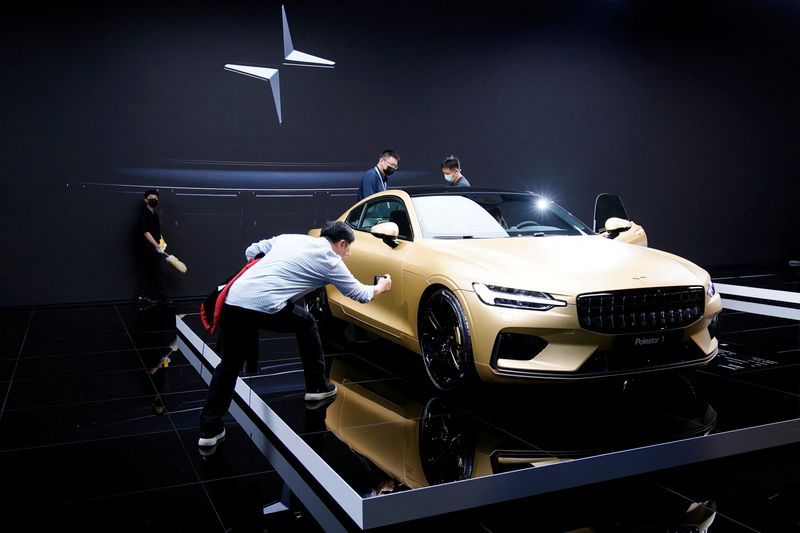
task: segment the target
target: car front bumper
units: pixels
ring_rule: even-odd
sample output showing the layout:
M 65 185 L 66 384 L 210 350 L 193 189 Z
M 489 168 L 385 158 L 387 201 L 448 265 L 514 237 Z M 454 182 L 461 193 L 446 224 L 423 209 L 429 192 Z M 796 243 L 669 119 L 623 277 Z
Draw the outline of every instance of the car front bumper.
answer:
M 564 307 L 543 311 L 514 309 L 485 305 L 472 291 L 457 291 L 470 321 L 473 356 L 477 372 L 483 381 L 512 381 L 523 380 L 572 381 L 669 369 L 699 366 L 709 363 L 717 355 L 718 341 L 708 330 L 713 330 L 722 307 L 719 295 L 706 299 L 703 317 L 683 329 L 629 334 L 606 334 L 589 331 L 580 327 L 574 298 Z M 512 338 L 516 344 L 511 355 L 504 353 L 503 343 Z M 531 339 L 527 342 L 520 342 L 527 337 Z

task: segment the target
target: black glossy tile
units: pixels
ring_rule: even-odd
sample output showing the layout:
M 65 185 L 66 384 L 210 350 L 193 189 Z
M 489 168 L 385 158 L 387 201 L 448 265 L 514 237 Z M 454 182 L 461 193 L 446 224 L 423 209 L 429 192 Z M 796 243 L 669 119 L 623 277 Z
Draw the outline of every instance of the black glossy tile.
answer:
M 520 389 L 516 394 L 495 388 L 492 395 L 486 394 L 474 397 L 479 405 L 467 404 L 469 411 L 480 419 L 481 424 L 465 422 L 463 426 L 477 433 L 473 441 L 499 440 L 504 432 L 561 459 L 583 457 L 703 435 L 716 425 L 716 411 L 690 381 L 675 375 L 630 377 L 624 384 L 579 384 L 567 386 Z M 530 408 L 522 408 L 520 398 L 525 398 L 525 404 Z
M 790 355 L 781 354 L 777 352 L 768 354 L 756 351 L 755 354 L 745 347 L 724 343 L 720 343 L 717 357 L 709 364 L 703 367 L 703 371 L 720 375 L 729 375 L 756 370 L 779 367 L 787 364 L 791 364 L 791 360 L 795 358 Z
M 744 382 L 748 374 L 728 378 L 718 376 L 702 371 L 696 371 L 692 376 L 692 380 L 698 390 L 698 394 L 714 408 L 717 414 L 716 431 L 723 431 L 800 418 L 800 403 L 797 396 L 789 395 L 780 391 Z
M 243 376 L 245 383 L 257 394 L 265 399 L 283 396 L 305 390 L 305 386 L 301 361 L 299 359 L 259 363 L 259 374 Z
M 123 324 L 113 306 L 104 306 L 95 308 L 76 308 L 36 310 L 33 315 L 28 333 L 28 340 L 32 342 L 73 339 L 92 336 L 125 335 L 126 331 Z
M 242 378 L 258 395 L 265 399 L 279 398 L 306 390 L 303 374 L 303 366 L 299 357 L 291 358 L 270 360 L 266 359 L 259 359 L 256 372 L 252 372 L 245 366 Z M 357 356 L 349 355 L 339 355 L 335 356 L 325 356 L 327 372 L 331 373 L 331 366 L 337 364 L 337 359 L 357 359 Z M 381 372 L 376 369 L 375 374 L 381 376 L 370 379 L 385 379 L 391 376 L 385 372 Z
M 718 339 L 734 338 L 745 333 L 754 333 L 756 338 L 760 333 L 768 336 L 787 337 L 792 339 L 796 339 L 800 338 L 800 324 L 794 324 L 792 325 L 775 326 L 747 329 L 741 329 L 737 330 L 721 328 L 718 333 Z
M 238 424 L 226 425 L 226 435 L 224 441 L 219 443 L 213 454 L 209 455 L 200 455 L 197 444 L 199 433 L 196 429 L 186 429 L 179 432 L 190 459 L 194 465 L 202 481 L 208 481 L 237 476 L 249 475 L 273 471 L 274 470 L 263 454 L 253 443 L 250 438 Z
M 198 483 L 189 485 L 148 491 L 58 505 L 51 505 L 36 496 L 31 504 L 39 503 L 42 507 L 31 506 L 27 510 L 7 513 L 0 516 L 7 531 L 60 531 L 68 524 L 71 529 L 83 532 L 151 532 L 222 533 L 227 530 L 221 523 L 202 485 Z
M 4 313 L 0 314 L 0 359 L 18 356 L 25 337 L 29 322 L 30 312 L 18 312 L 14 313 Z
M 720 321 L 719 326 L 722 331 L 735 331 L 756 329 L 763 328 L 770 328 L 778 326 L 793 326 L 797 325 L 796 321 L 788 319 L 748 313 L 741 313 L 739 312 L 731 313 L 724 311 L 720 316 Z
M 9 381 L 0 381 L 0 407 L 2 406 L 2 402 L 6 400 L 6 396 L 8 391 L 11 384 L 11 382 Z
M 284 484 L 275 472 L 267 472 L 219 480 L 203 483 L 227 531 L 310 531 L 305 527 L 299 525 L 293 513 L 286 513 L 291 515 L 291 522 L 287 521 L 282 525 L 271 523 L 269 517 L 264 517 L 263 508 L 280 500 Z M 224 459 L 215 465 L 216 456 L 208 464 L 209 469 L 219 470 L 218 474 L 222 474 L 226 468 Z
M 0 381 L 5 381 L 10 380 L 13 374 L 18 361 L 16 357 L 12 359 L 0 359 Z
M 144 311 L 139 311 L 137 307 L 117 306 L 117 311 L 127 331 L 132 334 L 137 333 L 168 331 L 174 331 L 176 327 L 175 319 L 176 315 L 175 311 L 170 309 L 157 307 Z
M 352 441 L 344 442 L 333 433 L 327 432 L 307 433 L 303 439 L 354 491 L 363 497 L 370 497 L 379 486 L 391 487 L 395 490 L 408 490 L 407 486 L 420 486 L 429 484 L 420 464 L 416 462 L 418 456 L 412 451 L 408 462 L 404 464 L 402 451 L 403 441 L 395 442 L 397 448 L 377 464 L 367 456 L 361 453 L 357 442 Z M 382 431 L 375 426 L 369 426 L 363 429 L 357 428 L 357 437 L 397 438 L 398 434 L 393 431 Z M 404 468 L 403 473 L 396 467 Z
M 105 400 L 141 396 L 152 396 L 155 392 L 147 371 L 142 369 L 129 371 L 24 380 L 14 380 L 9 396 L 6 409 L 13 409 L 80 402 Z
M 168 416 L 158 415 L 154 408 L 155 394 L 149 396 L 108 401 L 46 406 L 37 408 L 7 409 L 0 420 L 0 433 L 4 436 L 0 442 L 0 450 L 5 450 L 76 442 L 172 430 L 173 427 Z
M 3 473 L 4 486 L 13 487 L 0 502 L 0 511 L 20 510 L 33 507 L 42 503 L 65 503 L 90 498 L 105 497 L 142 490 L 161 488 L 194 482 L 197 478 L 187 457 L 177 433 L 169 432 L 137 436 L 13 451 L 0 452 L 0 469 Z
M 361 356 L 351 353 L 342 353 L 334 355 L 326 355 L 325 357 L 328 367 L 330 376 L 338 382 L 346 381 L 355 383 L 368 381 L 383 380 L 399 377 Z M 409 388 L 406 383 L 403 388 Z
M 361 383 L 348 383 L 344 385 L 334 380 L 339 390 L 333 402 L 317 409 L 310 408 L 303 398 L 304 390 L 299 390 L 294 393 L 266 398 L 266 402 L 272 410 L 298 434 L 302 434 L 327 430 L 325 421 L 329 417 L 335 417 L 337 424 L 346 427 L 394 422 L 401 418 L 406 417 L 412 421 L 420 417 L 424 406 L 409 396 L 400 392 L 403 382 L 395 378 L 387 378 L 386 380 Z M 396 411 L 384 408 L 388 406 L 396 406 Z
M 149 373 L 154 387 L 159 393 L 164 394 L 197 391 L 206 391 L 208 387 L 194 368 L 190 366 L 170 366 L 166 368 L 161 368 Z
M 768 275 L 747 275 L 737 278 L 721 280 L 719 283 L 776 290 L 791 292 L 800 292 L 800 273 L 796 271 L 785 271 Z
M 188 392 L 169 394 L 163 394 L 161 397 L 166 409 L 166 413 L 170 418 L 177 429 L 186 429 L 190 428 L 195 429 L 199 428 L 199 419 L 201 410 L 205 403 L 207 398 L 207 389 Z M 226 424 L 235 423 L 231 415 L 227 413 L 224 419 Z
M 737 374 L 736 378 L 750 383 L 796 396 L 800 404 L 800 365 L 793 365 L 791 366 L 784 366 L 763 370 L 753 371 L 741 374 Z
M 682 531 L 707 531 L 721 531 L 734 533 L 753 532 L 746 526 L 732 521 L 721 515 L 715 501 L 692 501 L 653 484 L 645 479 L 638 478 L 628 482 L 613 482 L 510 502 L 460 513 L 459 521 L 469 520 L 494 533 L 520 531 L 520 524 L 529 524 L 532 531 L 553 532 L 577 531 L 594 532 L 627 532 L 648 533 Z
M 360 343 L 351 343 L 346 345 L 347 350 L 359 356 L 372 365 L 394 376 L 399 377 L 413 384 L 426 384 L 430 382 L 425 369 L 421 357 L 417 354 L 381 339 Z
M 6 338 L 0 340 L 0 360 L 12 359 L 16 359 L 21 352 L 22 344 L 22 336 L 18 339 Z
M 733 520 L 747 525 L 758 531 L 797 531 L 800 523 L 800 510 L 797 505 L 800 497 L 800 445 L 788 446 L 722 459 L 699 465 L 671 470 L 660 475 L 659 482 L 670 489 L 691 499 L 716 501 L 718 512 Z
M 134 344 L 137 349 L 168 348 L 174 343 L 177 336 L 176 331 L 161 331 L 158 332 L 130 333 Z
M 190 364 L 183 354 L 177 348 L 176 344 L 173 351 L 172 346 L 141 349 L 136 350 L 141 358 L 144 367 L 150 369 L 157 368 L 165 364 L 170 367 L 184 366 Z M 163 359 L 168 357 L 169 361 Z
M 734 350 L 745 351 L 751 354 L 766 357 L 785 350 L 798 349 L 798 339 L 773 333 L 771 331 L 752 331 L 736 333 L 730 333 L 718 336 L 721 344 L 729 346 Z
M 12 311 L 0 311 L 0 336 L 5 336 L 16 333 L 24 333 L 30 321 L 31 315 L 33 311 L 27 310 L 16 310 Z
M 143 364 L 136 351 L 132 350 L 84 354 L 47 356 L 41 357 L 22 357 L 17 368 L 15 379 L 24 379 L 54 377 L 84 374 L 92 374 L 141 369 Z
M 134 347 L 128 335 L 124 333 L 116 335 L 102 335 L 89 337 L 49 340 L 26 340 L 22 350 L 22 357 L 37 357 L 55 355 L 63 355 L 130 350 Z
M 556 462 L 561 459 L 505 433 L 496 431 L 482 432 L 474 427 L 475 419 L 466 413 L 406 412 L 399 406 L 373 405 L 350 412 L 345 402 L 333 403 L 326 409 L 308 410 L 302 439 L 363 498 L 377 495 L 381 487 L 388 488 L 393 492 L 418 488 L 488 475 L 530 466 Z

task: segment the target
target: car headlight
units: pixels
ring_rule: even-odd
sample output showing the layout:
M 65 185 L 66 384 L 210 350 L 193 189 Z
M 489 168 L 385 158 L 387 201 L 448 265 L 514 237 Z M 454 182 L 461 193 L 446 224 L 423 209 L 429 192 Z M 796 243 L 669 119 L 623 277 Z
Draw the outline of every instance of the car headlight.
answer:
M 708 286 L 707 289 L 707 296 L 712 297 L 716 294 L 716 290 L 714 284 L 710 281 Z
M 488 305 L 521 309 L 544 311 L 557 307 L 563 307 L 567 305 L 566 301 L 555 299 L 547 293 L 518 289 L 508 288 L 491 285 L 485 285 L 481 283 L 473 283 L 473 287 L 480 300 L 484 303 Z

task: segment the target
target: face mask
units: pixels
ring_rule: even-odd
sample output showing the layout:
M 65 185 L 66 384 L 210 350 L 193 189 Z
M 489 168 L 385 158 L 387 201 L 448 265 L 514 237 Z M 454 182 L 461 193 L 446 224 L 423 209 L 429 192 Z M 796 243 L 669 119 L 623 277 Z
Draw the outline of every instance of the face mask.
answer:
M 158 204 L 158 199 L 152 198 L 147 200 L 147 204 L 152 208 L 155 208 Z
M 393 174 L 395 170 L 393 167 L 387 166 L 384 170 L 384 175 L 387 177 Z
M 452 175 L 443 174 L 444 178 L 448 183 L 452 183 L 454 179 L 454 176 Z

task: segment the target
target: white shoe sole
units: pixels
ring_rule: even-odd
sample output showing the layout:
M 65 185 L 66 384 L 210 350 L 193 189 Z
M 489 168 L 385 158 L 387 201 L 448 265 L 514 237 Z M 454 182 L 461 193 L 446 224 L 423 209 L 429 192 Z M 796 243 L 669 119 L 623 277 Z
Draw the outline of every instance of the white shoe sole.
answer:
M 208 447 L 216 445 L 217 443 L 225 437 L 226 432 L 224 428 L 219 434 L 212 437 L 206 438 L 200 437 L 198 441 L 198 446 L 203 447 Z
M 317 401 L 322 400 L 333 397 L 337 394 L 337 388 L 335 384 L 333 390 L 325 392 L 315 393 L 306 393 L 304 397 L 305 401 Z

